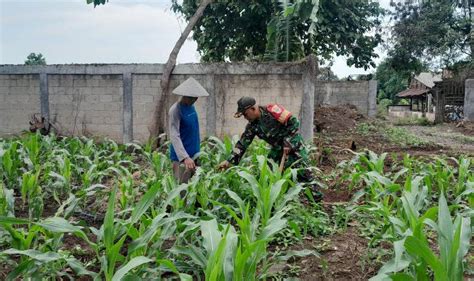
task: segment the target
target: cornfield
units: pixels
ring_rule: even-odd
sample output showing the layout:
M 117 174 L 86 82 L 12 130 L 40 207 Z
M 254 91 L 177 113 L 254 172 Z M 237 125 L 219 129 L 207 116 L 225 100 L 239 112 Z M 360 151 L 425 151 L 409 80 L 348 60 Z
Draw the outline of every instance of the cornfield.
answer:
M 166 147 L 153 151 L 150 145 L 127 144 L 122 146 L 110 140 L 98 142 L 85 138 L 70 138 L 32 134 L 17 138 L 0 140 L 0 269 L 3 279 L 62 280 L 279 280 L 285 277 L 268 270 L 275 264 L 310 255 L 318 256 L 316 249 L 294 251 L 285 246 L 298 243 L 307 236 L 320 237 L 339 231 L 354 223 L 373 249 L 386 242 L 392 247 L 386 260 L 372 280 L 463 280 L 463 275 L 471 270 L 469 253 L 473 227 L 474 187 L 474 161 L 470 157 L 419 159 L 407 156 L 387 166 L 386 154 L 378 155 L 369 151 L 358 153 L 352 160 L 341 162 L 331 175 L 318 174 L 324 189 L 326 176 L 337 180 L 341 189 L 354 191 L 353 199 L 342 206 L 333 206 L 331 212 L 305 197 L 305 187 L 296 182 L 296 170 L 290 169 L 280 172 L 277 164 L 265 157 L 267 149 L 263 142 L 255 143 L 240 164 L 220 173 L 215 167 L 229 156 L 236 140 L 209 138 L 202 145 L 201 165 L 189 183 L 178 185 L 171 173 L 171 163 L 166 154 Z

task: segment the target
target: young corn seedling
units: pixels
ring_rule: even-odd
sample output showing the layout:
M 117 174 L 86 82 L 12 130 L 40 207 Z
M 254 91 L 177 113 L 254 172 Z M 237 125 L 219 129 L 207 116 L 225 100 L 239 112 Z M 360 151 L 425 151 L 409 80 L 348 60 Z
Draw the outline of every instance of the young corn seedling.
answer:
M 24 139 L 23 142 L 23 148 L 25 151 L 28 157 L 27 163 L 30 169 L 32 169 L 37 166 L 40 165 L 40 156 L 42 144 L 41 135 L 38 133 L 34 134 L 30 134 L 25 141 Z
M 16 189 L 19 185 L 19 180 L 21 169 L 23 163 L 20 158 L 18 143 L 19 142 L 13 141 L 8 148 L 0 148 L 0 173 L 3 177 L 5 181 L 7 187 L 11 189 Z
M 23 174 L 22 178 L 21 193 L 23 203 L 23 207 L 28 201 L 29 218 L 30 220 L 34 219 L 38 219 L 41 215 L 43 210 L 43 194 L 39 182 L 40 173 L 41 171 L 39 167 L 36 167 L 36 172 L 28 172 Z
M 32 223 L 28 220 L 18 219 L 10 217 L 0 217 L 0 225 L 10 233 L 12 238 L 12 248 L 0 252 L 1 255 L 20 255 L 20 260 L 18 266 L 7 275 L 7 280 L 15 280 L 21 277 L 26 279 L 30 278 L 38 280 L 42 280 L 55 277 L 62 275 L 57 272 L 66 266 L 68 266 L 73 269 L 77 275 L 85 275 L 96 276 L 96 274 L 88 270 L 74 257 L 64 252 L 59 251 L 61 244 L 61 240 L 65 233 L 71 233 L 79 238 L 87 241 L 93 249 L 97 249 L 96 243 L 91 242 L 81 228 L 71 224 L 63 218 L 54 217 Z M 24 225 L 27 227 L 15 229 L 12 225 Z M 46 241 L 40 244 L 39 241 Z

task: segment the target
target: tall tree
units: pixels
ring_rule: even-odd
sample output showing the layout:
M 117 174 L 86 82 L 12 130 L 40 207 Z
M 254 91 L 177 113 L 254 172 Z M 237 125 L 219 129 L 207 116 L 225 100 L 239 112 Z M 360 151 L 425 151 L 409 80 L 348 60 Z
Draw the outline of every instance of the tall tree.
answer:
M 30 53 L 25 61 L 25 65 L 46 65 L 46 60 L 44 56 L 40 53 L 36 54 L 37 53 Z
M 401 66 L 399 61 L 393 58 L 389 57 L 384 60 L 377 66 L 375 74 L 375 78 L 378 82 L 378 99 L 385 99 L 396 100 L 396 94 L 404 90 L 408 87 L 410 79 L 415 74 L 428 69 L 419 61 L 415 61 L 411 62 L 408 66 Z
M 395 22 L 392 32 L 392 42 L 393 46 L 390 56 L 401 62 L 412 61 L 419 58 L 426 63 L 431 64 L 433 68 L 438 68 L 452 65 L 461 60 L 472 60 L 474 55 L 473 4 L 473 0 L 409 0 L 405 1 L 391 2 L 395 10 L 392 15 L 392 18 Z
M 344 55 L 349 57 L 348 64 L 360 67 L 374 66 L 372 59 L 376 57 L 375 48 L 381 41 L 381 37 L 377 31 L 380 27 L 380 21 L 383 11 L 376 1 L 366 0 L 339 1 L 329 0 L 230 0 L 214 2 L 204 13 L 201 25 L 193 29 L 193 37 L 197 42 L 202 61 L 208 62 L 227 61 L 261 60 L 268 59 L 281 61 L 298 59 L 309 54 L 316 54 L 319 58 L 328 59 L 335 55 Z M 197 6 L 194 0 L 183 0 L 180 5 L 177 0 L 173 0 L 172 8 L 176 13 L 181 14 L 187 19 L 193 14 Z

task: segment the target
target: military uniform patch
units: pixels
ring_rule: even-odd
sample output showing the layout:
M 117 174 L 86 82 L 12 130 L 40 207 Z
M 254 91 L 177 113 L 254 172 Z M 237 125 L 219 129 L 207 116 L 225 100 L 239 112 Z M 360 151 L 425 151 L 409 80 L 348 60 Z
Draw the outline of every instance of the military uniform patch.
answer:
M 292 113 L 284 108 L 283 106 L 275 104 L 268 104 L 266 108 L 271 114 L 274 118 L 278 120 L 279 123 L 285 124 L 292 115 Z

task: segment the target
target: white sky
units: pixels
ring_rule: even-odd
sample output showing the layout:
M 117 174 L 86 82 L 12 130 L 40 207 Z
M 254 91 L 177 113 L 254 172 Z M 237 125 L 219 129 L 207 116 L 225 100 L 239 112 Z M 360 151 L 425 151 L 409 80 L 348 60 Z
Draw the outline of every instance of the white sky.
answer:
M 164 63 L 185 25 L 170 9 L 171 0 L 112 0 L 104 6 L 95 7 L 86 4 L 86 0 L 0 0 L 0 64 L 23 64 L 28 54 L 32 52 L 41 53 L 45 56 L 48 64 L 83 63 Z M 178 57 L 178 63 L 199 62 L 199 56 L 196 50 L 196 43 L 192 40 L 187 40 L 182 48 Z M 350 74 L 360 74 L 372 72 L 373 68 L 367 71 L 363 69 L 349 68 L 344 57 L 337 57 L 332 68 L 339 77 L 344 77 Z M 388 7 L 389 0 L 380 0 L 383 7 Z M 381 49 L 377 52 L 383 56 Z

